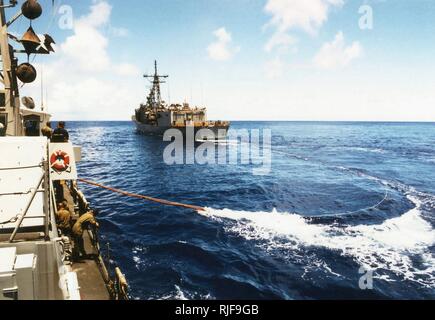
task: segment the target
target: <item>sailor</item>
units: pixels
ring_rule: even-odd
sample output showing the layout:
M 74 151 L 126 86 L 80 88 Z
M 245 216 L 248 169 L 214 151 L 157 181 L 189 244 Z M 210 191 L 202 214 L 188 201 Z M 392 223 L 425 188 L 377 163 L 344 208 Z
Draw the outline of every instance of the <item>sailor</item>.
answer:
M 99 228 L 99 225 L 95 218 L 96 214 L 95 210 L 90 210 L 90 211 L 82 215 L 77 221 L 74 225 L 72 229 L 74 242 L 74 252 L 73 256 L 77 259 L 80 258 L 80 254 L 84 258 L 88 257 L 87 256 L 84 246 L 83 234 L 85 229 L 86 229 L 90 226 L 97 228 Z
M 53 185 L 55 193 L 55 197 L 58 203 L 59 202 L 63 202 L 65 198 L 64 191 L 65 181 L 63 180 L 55 180 L 57 181 L 53 181 Z M 66 205 L 65 207 L 67 208 L 68 206 Z
M 4 124 L 0 122 L 0 136 L 4 136 L 5 134 L 5 130 L 6 132 Z
M 62 121 L 58 123 L 58 126 L 53 132 L 51 141 L 57 143 L 62 143 L 70 141 L 69 140 L 69 134 L 67 130 L 65 128 L 65 122 Z
M 68 209 L 64 202 L 58 204 L 58 210 L 56 216 L 57 225 L 60 230 L 61 230 L 63 235 L 69 236 L 71 232 L 71 213 Z
M 68 206 L 68 201 L 67 200 L 63 200 L 62 203 L 65 208 L 68 209 L 69 205 Z
M 51 139 L 53 131 L 51 127 L 51 122 L 47 122 L 45 126 L 41 129 L 41 132 L 43 136 L 49 138 L 47 139 Z

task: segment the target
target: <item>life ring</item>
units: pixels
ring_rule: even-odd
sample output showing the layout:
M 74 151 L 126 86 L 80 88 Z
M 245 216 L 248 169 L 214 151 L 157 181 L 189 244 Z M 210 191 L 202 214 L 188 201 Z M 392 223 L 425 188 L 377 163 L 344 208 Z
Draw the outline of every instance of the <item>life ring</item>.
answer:
M 70 156 L 65 152 L 60 150 L 53 153 L 50 158 L 50 162 L 51 168 L 57 172 L 64 172 L 68 170 L 70 166 Z

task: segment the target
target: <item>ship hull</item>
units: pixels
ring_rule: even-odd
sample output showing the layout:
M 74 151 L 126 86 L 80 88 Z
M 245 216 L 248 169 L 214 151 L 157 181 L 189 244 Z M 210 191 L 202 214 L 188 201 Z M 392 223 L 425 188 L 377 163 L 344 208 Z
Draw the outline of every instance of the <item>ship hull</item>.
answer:
M 184 127 L 162 126 L 158 126 L 146 124 L 141 123 L 136 120 L 133 120 L 136 126 L 137 132 L 146 135 L 159 136 L 163 136 L 167 130 L 174 129 L 180 130 L 186 137 L 188 130 L 194 130 L 194 135 L 196 140 L 225 140 L 228 134 L 229 126 L 222 126 L 204 127 L 198 126 L 194 127 Z M 204 135 L 198 134 L 202 129 L 208 129 L 203 131 Z

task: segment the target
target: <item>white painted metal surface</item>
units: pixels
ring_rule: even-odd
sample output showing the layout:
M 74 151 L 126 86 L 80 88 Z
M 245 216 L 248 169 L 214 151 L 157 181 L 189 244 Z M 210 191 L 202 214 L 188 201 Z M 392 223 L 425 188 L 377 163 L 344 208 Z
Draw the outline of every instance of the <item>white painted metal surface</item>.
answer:
M 16 226 L 16 222 L 4 223 L 8 221 L 13 220 L 24 213 L 25 208 L 31 197 L 31 191 L 35 189 L 44 171 L 42 167 L 38 167 L 41 163 L 47 160 L 47 146 L 48 142 L 46 138 L 36 137 L 10 137 L 6 138 L 0 138 L 0 148 L 2 155 L 0 158 L 0 229 L 12 229 Z M 35 227 L 44 225 L 44 216 L 43 203 L 44 196 L 42 192 L 38 192 L 23 222 L 22 227 Z M 3 170 L 8 168 L 12 170 Z
M 6 248 L 0 248 L 0 300 L 11 300 L 15 299 L 18 289 L 16 281 L 16 277 L 14 267 L 16 256 L 16 251 L 17 251 L 15 247 L 8 247 Z
M 74 272 L 70 272 L 66 274 L 67 290 L 68 290 L 69 296 L 67 300 L 78 301 L 76 300 L 81 300 L 80 292 L 80 288 L 78 283 L 77 274 Z
M 38 285 L 37 280 L 37 258 L 35 254 L 25 254 L 23 255 L 17 255 L 16 259 L 15 264 L 16 277 L 18 286 L 18 300 L 36 300 L 37 298 L 36 293 Z
M 19 269 L 32 268 L 36 265 L 36 255 L 34 254 L 24 254 L 22 255 L 17 255 L 15 263 L 15 270 Z
M 14 267 L 16 256 L 17 249 L 14 247 L 9 247 L 5 248 L 0 248 L 0 276 L 14 272 Z
M 49 143 L 49 148 L 50 177 L 52 181 L 67 180 L 77 180 L 77 171 L 75 159 L 75 154 L 73 146 L 71 143 Z

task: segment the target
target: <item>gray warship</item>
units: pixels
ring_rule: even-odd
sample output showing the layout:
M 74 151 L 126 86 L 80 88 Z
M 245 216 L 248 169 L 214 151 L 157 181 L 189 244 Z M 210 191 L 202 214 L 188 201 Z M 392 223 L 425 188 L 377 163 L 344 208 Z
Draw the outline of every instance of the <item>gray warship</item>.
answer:
M 42 109 L 36 112 L 33 99 L 29 97 L 20 98 L 19 89 L 22 85 L 33 82 L 37 76 L 35 68 L 28 62 L 19 64 L 15 54 L 27 55 L 27 62 L 33 54 L 49 54 L 54 51 L 51 45 L 55 42 L 48 34 L 43 37 L 38 36 L 30 26 L 22 38 L 18 38 L 13 34 L 8 32 L 8 27 L 23 16 L 31 21 L 38 18 L 42 13 L 42 6 L 35 0 L 23 1 L 21 8 L 10 20 L 6 20 L 6 9 L 15 9 L 18 4 L 18 0 L 0 0 L 0 42 L 1 64 L 0 81 L 5 89 L 0 90 L 0 291 L 0 300 L 124 300 L 129 298 L 127 281 L 119 268 L 107 269 L 100 246 L 97 229 L 88 227 L 84 230 L 83 239 L 89 258 L 79 262 L 72 260 L 72 243 L 70 237 L 58 228 L 56 220 L 58 202 L 65 202 L 74 222 L 91 209 L 91 205 L 79 188 L 76 163 L 81 160 L 81 148 L 73 146 L 71 142 L 54 143 L 42 135 L 41 127 L 52 117 Z M 10 44 L 10 39 L 21 46 L 25 49 L 17 50 Z
M 207 108 L 191 107 L 188 103 L 178 104 L 167 104 L 162 100 L 161 95 L 160 84 L 165 83 L 166 75 L 159 75 L 157 69 L 157 61 L 155 61 L 155 71 L 154 75 L 144 75 L 145 78 L 150 79 L 152 86 L 146 101 L 146 103 L 142 103 L 139 108 L 135 110 L 135 114 L 132 119 L 136 126 L 138 132 L 148 135 L 154 135 L 163 136 L 166 131 L 170 129 L 179 129 L 185 136 L 190 128 L 196 140 L 225 140 L 230 126 L 230 122 L 224 121 L 209 121 L 207 118 Z

